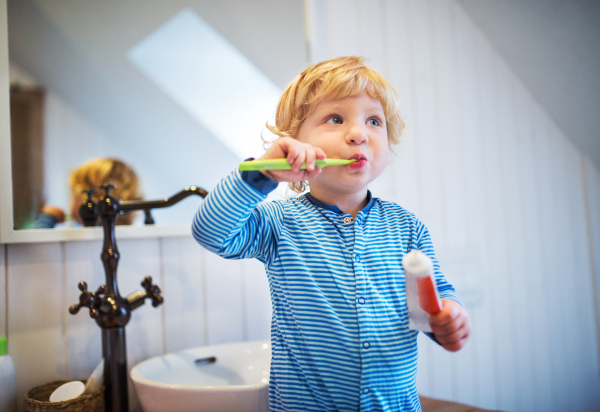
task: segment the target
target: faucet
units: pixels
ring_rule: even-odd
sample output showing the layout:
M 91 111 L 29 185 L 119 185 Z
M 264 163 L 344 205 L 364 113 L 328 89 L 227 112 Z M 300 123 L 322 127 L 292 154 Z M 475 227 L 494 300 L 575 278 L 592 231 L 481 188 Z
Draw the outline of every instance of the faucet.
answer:
M 195 186 L 188 187 L 169 198 L 151 201 L 137 200 L 121 201 L 110 195 L 109 191 L 116 186 L 110 183 L 106 183 L 101 186 L 105 193 L 97 204 L 91 199 L 96 190 L 90 189 L 83 191 L 88 195 L 80 207 L 79 213 L 86 226 L 96 226 L 99 219 L 103 228 L 104 240 L 101 255 L 106 277 L 105 285 L 100 285 L 95 292 L 88 291 L 86 282 L 79 282 L 78 287 L 81 292 L 78 304 L 70 306 L 69 312 L 74 315 L 83 307 L 88 308 L 90 317 L 94 319 L 102 331 L 102 348 L 104 360 L 105 412 L 128 412 L 128 386 L 125 329 L 133 310 L 144 304 L 146 299 L 150 299 L 154 308 L 164 302 L 159 287 L 153 284 L 151 276 L 146 276 L 141 283 L 144 291 L 136 291 L 125 297 L 120 296 L 117 283 L 117 266 L 120 257 L 115 238 L 115 225 L 119 215 L 128 211 L 143 210 L 146 216 L 146 224 L 153 224 L 150 209 L 172 206 L 190 195 L 197 195 L 205 198 L 208 194 L 205 190 Z

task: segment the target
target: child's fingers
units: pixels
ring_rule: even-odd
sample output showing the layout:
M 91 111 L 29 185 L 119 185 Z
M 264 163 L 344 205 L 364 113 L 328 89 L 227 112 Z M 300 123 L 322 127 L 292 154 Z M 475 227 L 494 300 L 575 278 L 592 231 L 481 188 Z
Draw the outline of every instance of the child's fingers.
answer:
M 316 152 L 315 148 L 311 145 L 310 144 L 306 144 L 304 145 L 306 156 L 305 160 L 306 166 L 306 171 L 309 172 L 313 171 L 315 168 Z
M 305 163 L 306 157 L 306 152 L 303 147 L 298 147 L 298 152 L 296 157 L 291 164 L 292 172 L 298 172 L 300 171 L 300 167 Z
M 316 157 L 321 160 L 326 158 L 327 156 L 323 150 L 317 147 L 313 148 L 315 149 Z
M 326 155 L 324 151 L 309 144 L 302 143 L 290 137 L 282 137 L 276 141 L 261 159 L 265 159 L 282 157 L 286 158 L 291 167 L 291 171 L 264 171 L 262 172 L 276 182 L 289 181 L 293 182 L 308 179 L 312 179 L 320 173 L 323 169 L 315 167 L 315 163 L 316 159 L 325 159 Z M 299 169 L 306 162 L 306 170 Z
M 432 330 L 439 343 L 447 350 L 452 351 L 456 351 L 462 348 L 469 338 L 471 330 L 471 325 L 470 318 L 465 311 L 463 316 L 460 317 L 450 324 L 442 327 L 434 327 L 432 324 Z
M 438 339 L 442 338 L 455 339 L 457 338 L 456 334 L 460 335 L 464 330 L 470 329 L 468 322 L 468 317 L 464 316 L 457 319 L 449 324 L 442 326 L 432 326 L 432 330 Z
M 305 152 L 304 145 L 296 140 L 291 138 L 282 138 L 277 141 L 281 141 L 281 146 L 286 156 L 285 156 L 293 171 L 295 172 L 299 171 L 300 166 L 304 163 L 305 156 Z
M 432 327 L 435 326 L 442 327 L 447 325 L 451 323 L 460 316 L 462 311 L 464 311 L 461 305 L 457 302 L 452 300 L 446 299 L 442 299 L 442 303 L 443 307 L 441 312 L 437 314 L 430 316 L 430 323 Z
M 467 342 L 470 335 L 470 327 L 465 326 L 450 335 L 442 336 L 435 335 L 439 343 L 446 349 L 451 351 L 460 349 Z
M 465 338 L 460 340 L 456 342 L 447 344 L 442 344 L 442 347 L 447 350 L 451 352 L 456 352 L 463 348 L 464 347 L 468 341 L 468 337 Z
M 281 147 L 289 164 L 292 164 L 300 153 L 299 145 L 297 141 L 289 138 L 281 138 Z

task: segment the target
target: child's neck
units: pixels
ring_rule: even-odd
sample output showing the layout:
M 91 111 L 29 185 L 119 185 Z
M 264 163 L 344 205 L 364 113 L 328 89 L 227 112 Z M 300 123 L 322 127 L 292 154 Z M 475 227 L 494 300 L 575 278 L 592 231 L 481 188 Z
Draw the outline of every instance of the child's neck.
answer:
M 310 193 L 314 198 L 325 203 L 337 206 L 343 212 L 351 214 L 355 220 L 357 215 L 368 203 L 367 189 L 362 190 L 354 193 L 346 193 L 342 194 L 329 192 L 324 190 L 319 190 L 319 188 L 311 188 Z

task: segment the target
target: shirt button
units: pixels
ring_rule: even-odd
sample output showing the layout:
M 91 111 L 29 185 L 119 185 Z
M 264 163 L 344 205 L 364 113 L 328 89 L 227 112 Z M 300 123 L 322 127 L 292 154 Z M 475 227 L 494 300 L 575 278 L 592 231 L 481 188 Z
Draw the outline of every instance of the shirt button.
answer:
M 358 254 L 355 255 L 355 260 L 356 262 L 360 262 L 360 255 Z
M 358 303 L 360 304 L 364 304 L 365 303 L 365 299 L 363 297 L 359 297 L 358 299 Z
M 366 342 L 363 342 L 363 348 L 367 349 L 370 348 L 370 343 L 368 341 L 364 341 Z
M 370 388 L 365 388 L 362 390 L 363 394 L 368 394 L 370 390 L 368 389 Z
M 345 224 L 349 224 L 352 223 L 352 218 L 350 217 L 345 217 L 343 220 Z

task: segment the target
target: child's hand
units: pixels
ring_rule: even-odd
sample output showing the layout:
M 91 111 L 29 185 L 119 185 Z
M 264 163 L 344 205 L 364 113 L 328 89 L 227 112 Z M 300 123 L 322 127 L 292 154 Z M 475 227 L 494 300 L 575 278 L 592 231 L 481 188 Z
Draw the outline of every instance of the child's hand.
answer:
M 448 351 L 455 352 L 461 349 L 467 343 L 471 330 L 471 324 L 470 317 L 466 310 L 456 301 L 448 299 L 442 299 L 442 311 L 434 315 L 430 315 L 430 325 L 435 336 L 439 343 Z
M 291 165 L 292 170 L 266 170 L 262 172 L 277 183 L 282 182 L 298 182 L 314 178 L 321 172 L 321 168 L 315 167 L 315 159 L 325 159 L 326 155 L 324 151 L 309 144 L 304 143 L 289 137 L 283 137 L 276 140 L 263 156 L 259 160 L 286 158 Z M 306 162 L 306 169 L 304 170 L 299 168 Z

